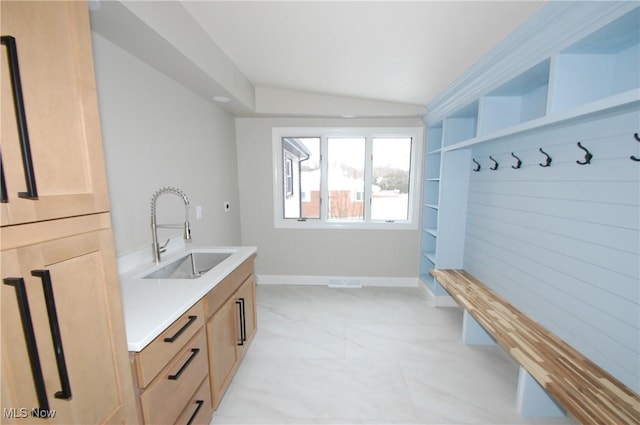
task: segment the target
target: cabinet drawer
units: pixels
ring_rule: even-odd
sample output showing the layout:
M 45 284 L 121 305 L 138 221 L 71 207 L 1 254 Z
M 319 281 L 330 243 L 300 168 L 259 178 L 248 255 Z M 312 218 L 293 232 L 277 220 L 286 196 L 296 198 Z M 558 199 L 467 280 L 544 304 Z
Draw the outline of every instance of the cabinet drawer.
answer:
M 200 301 L 187 311 L 161 334 L 157 337 L 142 351 L 134 355 L 137 372 L 138 382 L 141 389 L 147 387 L 158 373 L 185 345 L 198 330 L 204 326 L 204 314 L 202 301 Z
M 179 416 L 208 373 L 206 335 L 203 328 L 192 338 L 169 364 L 166 368 L 161 371 L 157 378 L 144 392 L 141 397 L 141 403 L 145 424 L 173 424 Z
M 228 298 L 237 290 L 240 285 L 247 277 L 253 273 L 253 269 L 254 257 L 252 256 L 245 261 L 212 289 L 204 298 L 206 318 L 209 318 L 215 311 L 219 309 Z
M 174 425 L 208 425 L 211 420 L 213 412 L 211 405 L 211 401 L 209 380 L 207 376 L 200 385 L 195 395 L 191 399 Z

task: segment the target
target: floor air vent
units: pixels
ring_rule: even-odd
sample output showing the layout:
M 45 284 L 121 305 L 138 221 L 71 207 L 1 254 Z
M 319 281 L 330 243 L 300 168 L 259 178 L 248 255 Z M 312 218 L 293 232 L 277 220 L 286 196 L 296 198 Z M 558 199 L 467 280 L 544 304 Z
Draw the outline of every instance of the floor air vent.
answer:
M 360 280 L 356 279 L 330 279 L 329 282 L 328 287 L 333 288 L 362 288 L 362 285 Z

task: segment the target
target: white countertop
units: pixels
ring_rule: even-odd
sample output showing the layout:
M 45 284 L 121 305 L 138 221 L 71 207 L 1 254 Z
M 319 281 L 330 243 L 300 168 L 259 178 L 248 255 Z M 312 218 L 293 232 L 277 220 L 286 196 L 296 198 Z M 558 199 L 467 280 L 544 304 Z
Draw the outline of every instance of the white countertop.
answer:
M 191 247 L 187 249 L 172 252 L 164 255 L 159 265 L 148 262 L 133 268 L 120 275 L 128 350 L 139 352 L 185 312 L 249 257 L 257 252 L 257 247 Z M 142 277 L 192 252 L 232 252 L 232 255 L 197 279 L 143 279 Z

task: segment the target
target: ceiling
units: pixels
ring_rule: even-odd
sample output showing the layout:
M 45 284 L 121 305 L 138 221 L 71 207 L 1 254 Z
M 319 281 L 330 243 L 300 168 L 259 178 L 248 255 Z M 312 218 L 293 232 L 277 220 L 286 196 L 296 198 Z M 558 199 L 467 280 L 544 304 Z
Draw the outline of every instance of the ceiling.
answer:
M 279 111 L 275 104 L 283 102 L 282 93 L 286 93 L 287 101 L 302 103 L 321 98 L 299 96 L 303 93 L 353 101 L 378 103 L 380 108 L 402 105 L 425 105 L 515 29 L 542 7 L 543 1 L 239 1 L 182 1 L 177 2 L 120 2 L 169 42 L 160 24 L 151 23 L 149 17 L 159 20 L 157 10 L 166 9 L 161 20 L 166 26 L 178 9 L 169 10 L 167 3 L 179 4 L 186 17 L 170 23 L 176 38 L 197 30 L 206 35 L 206 42 L 190 42 L 187 48 L 179 46 L 179 40 L 171 44 L 209 76 L 219 73 L 222 90 L 217 91 L 234 99 L 239 77 L 255 91 L 242 102 L 255 112 L 278 113 L 296 109 L 293 104 Z M 223 55 L 236 74 L 235 81 L 225 85 L 219 62 L 207 73 L 207 55 Z M 179 76 L 180 70 L 172 70 L 173 76 L 194 90 L 189 75 Z M 108 27 L 118 16 L 112 16 L 99 27 Z M 162 58 L 155 58 L 154 66 L 161 68 Z M 338 108 L 338 115 L 348 113 L 348 108 Z M 200 52 L 185 52 L 197 45 Z M 216 94 L 214 90 L 205 94 L 209 99 Z M 340 102 L 328 102 L 335 107 Z M 135 37 L 133 31 L 127 38 Z

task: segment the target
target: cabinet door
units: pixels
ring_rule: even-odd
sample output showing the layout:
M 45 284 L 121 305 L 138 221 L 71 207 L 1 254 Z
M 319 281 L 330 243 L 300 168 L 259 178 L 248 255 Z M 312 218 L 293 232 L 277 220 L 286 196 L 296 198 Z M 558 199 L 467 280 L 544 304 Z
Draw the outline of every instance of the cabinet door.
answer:
M 0 51 L 1 135 L 0 139 L 3 179 L 8 199 L 1 204 L 0 219 L 2 225 L 23 223 L 107 211 L 109 207 L 97 103 L 88 9 L 85 2 L 11 1 L 0 2 L 0 26 L 4 42 Z M 30 146 L 37 199 L 28 199 L 17 194 L 28 192 L 25 173 L 30 167 L 24 165 L 18 121 L 16 99 L 13 89 L 16 85 L 10 69 L 9 50 L 6 36 L 14 37 L 21 85 L 26 132 Z
M 46 422 L 53 424 L 96 424 L 108 422 L 129 423 L 135 421 L 131 372 L 128 363 L 118 286 L 110 230 L 102 230 L 3 251 L 1 259 L 3 281 L 0 285 L 1 302 L 2 382 L 2 400 L 4 416 L 24 417 L 19 423 L 42 423 L 41 419 L 35 418 L 33 409 L 47 409 L 53 416 Z M 18 286 L 12 278 L 22 279 L 29 311 L 21 310 L 18 300 Z M 51 323 L 51 299 L 55 305 L 58 326 L 57 333 Z M 31 352 L 26 344 L 30 339 L 25 330 L 30 319 L 33 332 Z M 45 294 L 45 273 L 50 279 L 51 295 Z M 68 394 L 64 394 L 65 382 L 68 382 Z M 60 344 L 56 345 L 56 332 Z
M 242 312 L 239 325 L 244 328 L 241 333 L 244 337 L 243 345 L 239 346 L 240 352 L 240 357 L 243 357 L 257 329 L 256 322 L 255 284 L 255 276 L 252 274 L 245 280 L 233 298 L 237 301 L 241 301 Z
M 239 308 L 233 296 L 212 316 L 207 325 L 207 331 L 209 354 L 209 372 L 211 380 L 211 389 L 212 403 L 214 410 L 218 406 L 237 368 L 239 358 L 238 345 L 240 341 L 239 327 L 237 325 L 239 313 Z

